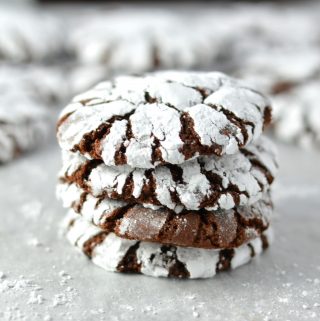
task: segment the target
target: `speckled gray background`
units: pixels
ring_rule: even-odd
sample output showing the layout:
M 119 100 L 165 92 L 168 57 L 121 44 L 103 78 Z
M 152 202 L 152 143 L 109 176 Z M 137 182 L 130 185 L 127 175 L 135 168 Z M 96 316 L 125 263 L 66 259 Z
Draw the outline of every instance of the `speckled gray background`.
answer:
M 252 263 L 230 273 L 223 273 L 213 279 L 189 281 L 158 279 L 143 276 L 115 274 L 106 272 L 95 266 L 69 245 L 59 233 L 59 226 L 65 212 L 55 199 L 54 190 L 57 172 L 60 165 L 59 147 L 51 146 L 0 168 L 0 320 L 58 320 L 225 320 L 261 321 L 276 320 L 320 320 L 320 153 L 302 151 L 294 147 L 279 145 L 281 171 L 274 187 L 274 195 L 278 216 L 275 222 L 276 240 L 270 251 Z

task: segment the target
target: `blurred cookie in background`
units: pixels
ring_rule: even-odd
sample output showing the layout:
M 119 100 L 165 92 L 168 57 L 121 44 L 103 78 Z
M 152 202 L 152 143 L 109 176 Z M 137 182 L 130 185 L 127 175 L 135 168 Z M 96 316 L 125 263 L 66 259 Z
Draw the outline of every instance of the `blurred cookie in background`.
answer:
M 64 50 L 63 37 L 61 21 L 48 13 L 50 12 L 34 8 L 14 6 L 10 7 L 2 4 L 0 8 L 0 60 L 10 61 L 15 63 L 19 62 L 46 61 L 51 61 L 61 56 Z
M 41 66 L 25 65 L 0 65 L 0 164 L 8 162 L 24 152 L 34 149 L 54 136 L 54 123 L 59 110 L 58 106 L 67 98 L 68 91 L 64 90 L 63 81 L 64 77 L 62 72 L 54 68 Z
M 216 56 L 216 43 L 213 47 L 206 26 L 195 20 L 184 19 L 184 15 L 158 10 L 117 9 L 118 10 L 96 14 L 94 19 L 80 17 L 78 21 L 74 20 L 69 41 L 69 50 L 76 58 L 80 64 L 98 64 L 106 66 L 113 71 L 123 71 L 131 73 L 137 73 L 150 70 L 166 68 L 201 68 L 210 67 Z
M 253 54 L 277 50 L 290 50 L 292 51 L 315 47 L 319 46 L 320 29 L 318 23 L 318 10 L 313 11 L 311 7 L 302 6 L 298 4 L 288 6 L 274 5 L 269 3 L 251 4 L 240 3 L 233 6 L 233 10 L 228 10 L 226 16 L 233 30 L 230 38 L 231 48 L 230 52 L 238 62 L 238 65 L 242 63 L 243 59 L 245 60 Z
M 238 70 L 238 76 L 245 79 L 250 85 L 270 95 L 273 103 L 274 111 L 273 115 L 274 119 L 272 131 L 279 140 L 287 142 L 292 142 L 304 147 L 320 146 L 320 106 L 319 102 L 320 92 L 320 48 L 313 47 L 296 50 L 271 50 L 264 52 L 257 52 L 248 57 L 244 62 L 242 68 Z
M 69 67 L 67 79 L 68 83 L 68 89 L 70 97 L 80 93 L 89 89 L 98 83 L 104 80 L 107 80 L 111 75 L 110 71 L 105 66 L 97 65 L 77 65 Z
M 252 85 L 269 94 L 274 95 L 282 94 L 289 91 L 294 87 L 302 84 L 316 77 L 320 72 L 320 48 L 312 47 L 313 48 L 289 49 L 277 49 L 265 51 L 257 51 L 252 53 L 242 61 L 242 66 L 238 68 L 237 75 L 244 79 Z
M 307 82 L 290 90 L 290 94 L 279 94 L 274 97 L 274 101 L 276 121 L 274 127 L 274 133 L 278 139 L 288 142 L 293 142 L 303 147 L 310 148 L 315 147 L 320 148 L 320 104 L 319 100 L 320 86 L 320 78 Z
M 1 93 L 0 98 L 0 164 L 7 162 L 15 158 L 22 153 L 34 149 L 45 140 L 48 138 L 49 128 L 49 120 L 47 112 L 36 102 L 26 95 L 22 94 L 18 91 L 13 93 L 13 91 L 4 93 L 0 90 Z
M 34 100 L 39 101 L 44 108 L 48 107 L 55 108 L 62 103 L 64 103 L 69 97 L 69 92 L 70 92 L 68 83 L 65 79 L 64 71 L 60 68 L 54 66 L 50 66 L 29 64 L 0 64 L 0 91 L 9 91 L 13 90 L 21 92 L 23 94 L 33 98 Z

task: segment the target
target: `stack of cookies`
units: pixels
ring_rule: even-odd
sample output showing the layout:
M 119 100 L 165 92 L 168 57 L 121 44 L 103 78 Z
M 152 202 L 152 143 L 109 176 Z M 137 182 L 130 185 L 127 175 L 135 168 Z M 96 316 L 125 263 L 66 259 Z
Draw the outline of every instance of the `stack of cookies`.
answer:
M 172 72 L 151 73 L 143 76 L 124 76 L 102 83 L 85 93 L 77 96 L 62 112 L 57 126 L 57 134 L 63 157 L 63 165 L 59 175 L 57 194 L 68 211 L 66 222 L 67 238 L 96 264 L 109 271 L 141 273 L 152 276 L 188 278 L 205 278 L 214 276 L 218 272 L 243 265 L 267 248 L 272 238 L 270 223 L 273 210 L 270 189 L 277 168 L 273 144 L 266 138 L 261 136 L 263 129 L 271 122 L 271 110 L 269 100 L 257 91 L 252 90 L 242 83 L 221 73 Z

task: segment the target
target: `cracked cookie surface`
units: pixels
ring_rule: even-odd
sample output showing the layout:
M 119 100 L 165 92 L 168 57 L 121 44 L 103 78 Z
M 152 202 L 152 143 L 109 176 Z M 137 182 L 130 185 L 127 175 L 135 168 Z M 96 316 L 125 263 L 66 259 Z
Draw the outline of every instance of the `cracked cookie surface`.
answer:
M 106 232 L 111 232 L 122 238 L 188 247 L 205 248 L 213 248 L 217 249 L 237 247 L 259 236 L 269 227 L 269 223 L 272 216 L 273 206 L 269 194 L 265 194 L 262 199 L 250 206 L 238 207 L 230 210 L 210 211 L 203 210 L 199 211 L 184 211 L 178 214 L 166 208 L 150 209 L 137 204 L 131 204 L 121 201 L 96 198 L 74 185 L 62 184 L 57 187 L 57 196 L 62 200 L 64 207 L 72 209 L 86 220 L 99 227 Z
M 180 165 L 164 165 L 151 169 L 141 169 L 133 168 L 127 165 L 119 166 L 107 166 L 100 160 L 89 160 L 79 154 L 67 152 L 64 156 L 63 166 L 60 172 L 60 181 L 70 183 L 74 183 L 93 195 L 99 197 L 106 197 L 145 205 L 164 206 L 179 213 L 183 209 L 191 210 L 208 209 L 206 210 L 230 209 L 236 206 L 251 204 L 259 200 L 264 192 L 268 191 L 275 175 L 277 168 L 275 157 L 274 146 L 268 139 L 261 137 L 256 143 L 249 146 L 232 155 L 216 156 L 203 156 Z
M 111 81 L 104 82 L 83 94 L 76 96 L 73 100 L 61 113 L 57 128 L 57 137 L 62 149 L 81 153 L 88 158 L 101 159 L 107 165 L 127 165 L 140 168 L 152 168 L 160 164 L 181 164 L 200 155 L 216 155 L 233 154 L 243 147 L 258 139 L 264 128 L 271 120 L 271 110 L 269 100 L 257 91 L 250 89 L 240 82 L 219 72 L 205 73 L 193 73 L 166 71 L 137 77 L 131 76 L 120 76 Z
M 93 225 L 79 216 L 73 213 L 69 213 L 65 222 L 66 226 L 66 235 L 69 241 L 78 248 L 97 265 L 108 271 L 122 272 L 127 273 L 139 273 L 151 276 L 160 277 L 195 278 L 207 278 L 212 277 L 222 271 L 236 268 L 247 263 L 254 257 L 259 255 L 267 248 L 272 240 L 272 230 L 268 229 L 262 235 L 239 247 L 219 250 L 209 249 L 189 248 L 155 243 L 124 239 L 117 236 L 113 233 L 108 233 Z

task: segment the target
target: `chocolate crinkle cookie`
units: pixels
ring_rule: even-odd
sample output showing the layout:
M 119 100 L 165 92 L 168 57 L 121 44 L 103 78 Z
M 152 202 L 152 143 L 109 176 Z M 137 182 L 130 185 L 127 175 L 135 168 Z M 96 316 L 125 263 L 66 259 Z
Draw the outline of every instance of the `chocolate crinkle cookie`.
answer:
M 276 119 L 274 127 L 274 134 L 283 141 L 288 142 L 293 142 L 299 145 L 310 149 L 315 148 L 320 148 L 320 106 L 319 102 L 320 82 L 320 76 L 319 79 L 315 79 L 290 89 L 290 92 L 280 94 L 274 97 L 274 101 L 276 108 Z
M 216 155 L 233 154 L 257 139 L 261 135 L 263 128 L 271 122 L 271 109 L 269 100 L 258 92 L 247 88 L 245 84 L 218 72 L 206 73 L 161 72 L 138 77 L 130 76 L 118 77 L 111 81 L 104 82 L 85 93 L 77 96 L 62 112 L 58 124 L 58 140 L 63 150 L 78 151 L 89 158 L 100 159 L 107 165 L 128 165 L 141 168 L 151 168 L 161 164 L 181 164 L 200 155 Z
M 66 96 L 66 91 L 62 90 L 60 85 L 63 77 L 59 71 L 49 67 L 43 67 L 32 65 L 6 65 L 4 64 L 0 66 L 0 163 L 5 163 L 10 161 L 22 153 L 33 149 L 47 141 L 54 127 L 53 121 L 56 117 L 56 106 L 62 102 Z
M 40 10 L 27 8 L 18 8 L 18 6 L 9 6 L 1 5 L 0 10 L 0 60 L 10 61 L 15 63 L 28 62 L 51 61 L 59 57 L 63 51 L 63 38 L 61 33 L 60 22 L 54 17 Z
M 320 148 L 320 107 L 319 103 L 320 81 L 320 49 L 306 47 L 298 49 L 279 49 L 266 52 L 257 52 L 248 56 L 243 62 L 243 68 L 236 73 L 246 80 L 251 85 L 269 95 L 272 101 L 274 119 L 272 129 L 273 134 L 280 140 L 286 142 L 294 143 L 306 148 Z
M 106 198 L 97 198 L 79 188 L 73 184 L 59 184 L 57 188 L 57 195 L 65 208 L 71 208 L 86 219 L 102 229 L 114 233 L 118 236 L 127 238 L 159 243 L 202 248 L 231 248 L 242 244 L 258 236 L 269 227 L 273 206 L 269 193 L 264 194 L 261 199 L 250 206 L 240 206 L 227 210 L 209 211 L 205 210 L 195 211 L 184 210 L 178 214 L 166 208 L 152 208 L 133 203 L 113 200 Z
M 74 18 L 68 42 L 68 49 L 78 62 L 85 65 L 98 65 L 106 67 L 111 71 L 137 73 L 158 69 L 181 68 L 185 69 L 211 67 L 221 51 L 223 37 L 217 33 L 213 34 L 207 24 L 202 23 L 201 19 L 192 18 L 190 23 L 190 15 L 178 14 L 174 9 L 170 12 L 153 7 L 152 10 L 136 9 L 127 9 L 115 10 L 111 12 L 95 13 L 90 17 L 90 13 L 85 16 Z
M 266 97 L 236 80 L 218 72 L 205 73 L 168 71 L 139 76 L 124 76 L 102 83 L 85 93 L 77 96 L 62 112 L 57 127 L 57 136 L 62 149 L 63 163 L 57 188 L 57 196 L 69 210 L 66 222 L 66 237 L 96 264 L 110 271 L 140 273 L 153 276 L 188 278 L 201 278 L 212 277 L 218 272 L 243 265 L 267 248 L 272 239 L 271 224 L 273 207 L 270 190 L 277 172 L 276 152 L 270 140 L 261 136 L 263 130 L 271 121 L 271 109 L 269 101 Z
M 101 229 L 75 214 L 70 211 L 66 219 L 66 235 L 71 244 L 80 249 L 95 264 L 108 271 L 131 273 L 139 273 L 155 277 L 193 278 L 209 278 L 215 276 L 218 272 L 234 269 L 247 263 L 268 248 L 273 239 L 272 228 L 268 229 L 257 237 L 235 248 L 225 249 L 208 249 L 176 246 L 128 239 L 119 237 L 113 233 Z
M 8 162 L 22 153 L 35 148 L 45 140 L 48 135 L 49 118 L 47 114 L 40 104 L 31 99 L 27 96 L 12 92 L 0 95 L 0 164 Z
M 78 153 L 65 153 L 60 178 L 62 182 L 75 184 L 96 197 L 104 196 L 109 198 L 140 203 L 146 206 L 149 205 L 164 206 L 178 213 L 185 208 L 189 210 L 199 210 L 203 208 L 208 210 L 223 209 L 229 209 L 239 205 L 251 204 L 260 198 L 263 193 L 269 190 L 276 172 L 276 164 L 274 147 L 268 139 L 260 138 L 257 142 L 232 155 L 214 156 L 202 156 L 179 165 L 167 164 L 150 169 L 133 168 L 127 165 L 115 166 L 107 166 L 100 160 L 93 159 L 89 160 Z

